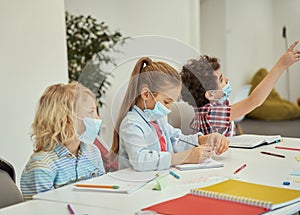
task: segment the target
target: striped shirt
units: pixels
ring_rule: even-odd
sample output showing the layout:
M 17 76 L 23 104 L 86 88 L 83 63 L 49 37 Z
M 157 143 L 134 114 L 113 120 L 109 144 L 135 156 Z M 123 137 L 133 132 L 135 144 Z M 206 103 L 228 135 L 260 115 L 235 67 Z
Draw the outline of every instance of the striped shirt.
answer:
M 209 134 L 213 132 L 217 132 L 222 134 L 225 136 L 231 136 L 236 135 L 236 133 L 234 123 L 233 124 L 230 120 L 231 106 L 227 100 L 222 104 L 221 104 L 217 102 L 209 103 L 201 107 L 198 107 L 194 108 L 195 114 L 194 118 L 190 125 L 191 127 L 194 131 L 194 133 L 199 132 L 203 133 L 204 135 Z
M 89 144 L 81 143 L 79 152 L 77 157 L 70 153 L 70 151 L 64 146 L 58 143 L 55 148 L 51 151 L 46 152 L 44 151 L 33 153 L 30 159 L 26 165 L 21 176 L 21 182 L 20 180 L 21 190 L 25 199 L 30 199 L 35 194 L 57 188 L 81 180 L 89 179 L 93 177 L 100 176 L 105 173 L 101 156 L 99 151 L 95 145 Z

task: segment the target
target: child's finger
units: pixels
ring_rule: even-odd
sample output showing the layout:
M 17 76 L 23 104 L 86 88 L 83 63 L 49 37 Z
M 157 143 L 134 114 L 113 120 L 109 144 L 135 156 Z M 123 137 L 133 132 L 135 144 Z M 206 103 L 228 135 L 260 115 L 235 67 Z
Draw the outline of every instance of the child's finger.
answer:
M 293 51 L 294 47 L 299 43 L 299 41 L 295 41 L 288 49 L 288 51 Z

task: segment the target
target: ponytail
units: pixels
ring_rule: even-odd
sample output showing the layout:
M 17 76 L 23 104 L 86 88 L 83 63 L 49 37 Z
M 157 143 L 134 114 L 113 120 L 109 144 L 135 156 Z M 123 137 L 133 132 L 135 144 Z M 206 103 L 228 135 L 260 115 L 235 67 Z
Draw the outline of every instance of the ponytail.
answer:
M 124 99 L 120 109 L 120 112 L 114 127 L 113 139 L 113 143 L 112 143 L 110 160 L 113 161 L 119 152 L 119 128 L 122 121 L 126 115 L 133 107 L 137 102 L 140 95 L 140 88 L 145 85 L 149 87 L 153 92 L 163 90 L 162 88 L 171 88 L 177 86 L 181 86 L 181 79 L 178 73 L 174 68 L 167 64 L 162 62 L 153 62 L 149 57 L 143 57 L 138 60 L 131 74 L 130 80 L 128 86 Z M 161 77 L 164 75 L 167 77 L 165 78 Z

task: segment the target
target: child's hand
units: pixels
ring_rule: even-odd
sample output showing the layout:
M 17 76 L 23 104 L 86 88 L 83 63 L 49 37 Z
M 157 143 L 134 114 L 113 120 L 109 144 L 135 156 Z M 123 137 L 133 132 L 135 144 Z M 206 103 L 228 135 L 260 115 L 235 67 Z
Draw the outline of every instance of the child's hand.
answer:
M 195 147 L 190 149 L 190 152 L 184 163 L 200 163 L 207 159 L 212 157 L 213 153 L 213 151 L 212 147 L 205 145 L 199 145 L 201 146 Z
M 228 150 L 230 141 L 223 135 L 222 135 L 218 133 L 212 133 L 207 140 L 207 142 L 206 144 L 212 147 L 213 147 L 214 151 L 215 151 L 216 155 L 219 155 Z
M 294 51 L 295 46 L 299 43 L 299 41 L 295 41 L 288 49 L 280 58 L 278 61 L 279 64 L 282 69 L 284 70 L 289 67 L 296 62 L 300 60 L 300 50 L 295 49 Z

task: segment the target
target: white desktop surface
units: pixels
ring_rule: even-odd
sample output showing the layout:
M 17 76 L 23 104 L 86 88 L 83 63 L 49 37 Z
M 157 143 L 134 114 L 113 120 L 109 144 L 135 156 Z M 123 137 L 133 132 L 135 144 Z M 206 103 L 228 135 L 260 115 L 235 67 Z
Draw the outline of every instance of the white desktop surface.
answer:
M 152 190 L 156 183 L 154 180 L 139 190 L 131 194 L 125 194 L 84 191 L 73 191 L 72 184 L 58 189 L 35 195 L 34 199 L 48 200 L 52 201 L 86 205 L 96 207 L 100 207 L 127 211 L 133 214 L 143 208 L 166 200 L 181 196 L 187 193 L 193 188 L 202 187 L 223 180 L 225 177 L 238 179 L 251 182 L 280 187 L 283 187 L 300 190 L 300 183 L 294 182 L 295 180 L 300 178 L 300 176 L 294 176 L 290 175 L 292 170 L 300 170 L 300 162 L 296 161 L 295 156 L 300 155 L 300 151 L 295 151 L 275 149 L 276 144 L 289 147 L 296 147 L 300 148 L 300 139 L 296 138 L 284 138 L 283 142 L 251 149 L 235 149 L 231 148 L 221 156 L 215 157 L 215 159 L 223 162 L 225 166 L 221 168 L 194 170 L 185 171 L 173 170 L 181 176 L 179 180 L 170 175 L 166 176 L 169 185 L 161 191 L 156 191 Z M 300 210 L 300 202 L 268 213 L 270 214 L 290 214 Z M 285 155 L 285 158 L 276 157 L 268 155 L 261 154 L 260 151 L 267 151 Z M 247 166 L 235 175 L 232 173 L 246 162 Z M 286 179 L 292 183 L 288 186 L 281 185 Z
M 1 209 L 0 210 L 0 215 L 66 215 L 70 214 L 70 213 L 67 208 L 67 203 L 54 202 L 50 201 L 38 200 L 31 200 L 22 203 L 11 206 Z M 97 207 L 87 206 L 75 204 L 71 204 L 73 210 L 74 210 L 75 214 L 82 215 L 86 214 L 87 215 L 99 215 L 101 214 L 118 215 L 122 214 L 127 215 L 132 215 L 132 213 L 127 212 L 123 210 L 119 210 L 103 208 Z

